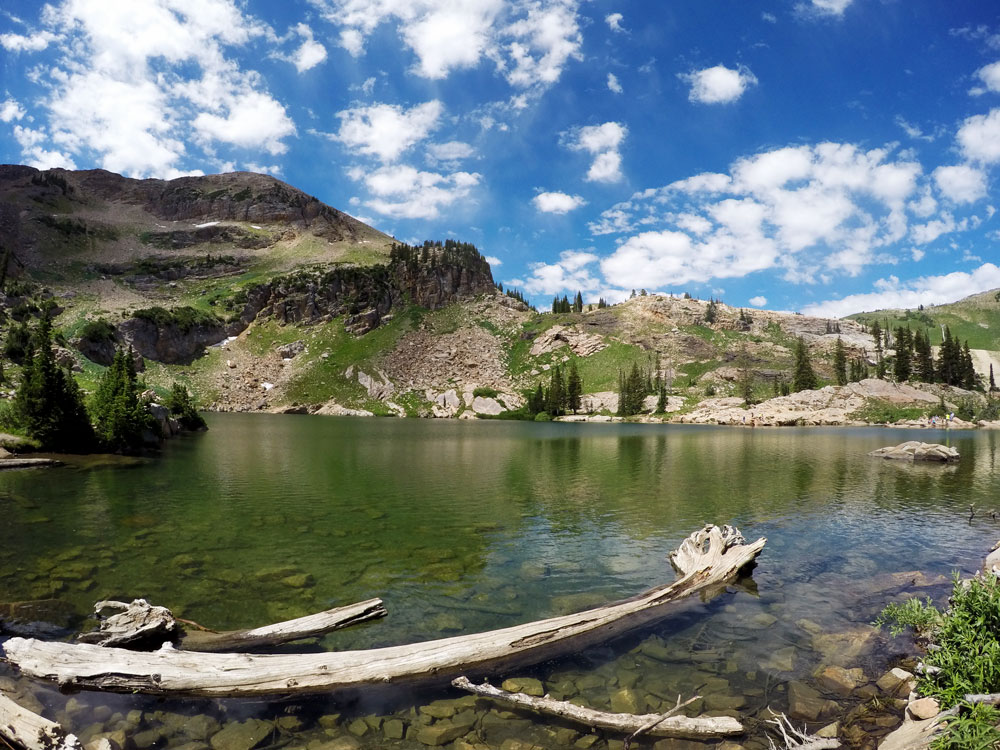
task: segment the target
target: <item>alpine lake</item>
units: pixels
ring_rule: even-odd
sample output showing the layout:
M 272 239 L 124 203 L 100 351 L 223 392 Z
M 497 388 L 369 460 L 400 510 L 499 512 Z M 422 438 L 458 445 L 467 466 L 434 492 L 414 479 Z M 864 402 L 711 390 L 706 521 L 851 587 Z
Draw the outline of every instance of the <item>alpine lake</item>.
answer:
M 870 748 L 899 721 L 900 710 L 873 683 L 892 666 L 912 666 L 913 644 L 870 627 L 885 604 L 915 595 L 945 602 L 955 573 L 971 575 L 1000 536 L 997 466 L 1000 435 L 990 432 L 864 428 L 735 428 L 632 424 L 584 424 L 374 419 L 282 415 L 208 414 L 210 431 L 173 440 L 155 458 L 80 457 L 59 468 L 0 472 L 0 607 L 16 601 L 56 639 L 96 624 L 83 619 L 98 600 L 143 598 L 212 629 L 250 628 L 377 596 L 386 603 L 387 618 L 276 649 L 280 652 L 369 648 L 483 631 L 594 607 L 675 579 L 667 555 L 705 523 L 736 525 L 749 542 L 764 535 L 768 541 L 752 572 L 709 599 L 696 599 L 654 623 L 568 657 L 491 678 L 492 682 L 608 710 L 646 714 L 668 710 L 682 696 L 702 695 L 684 713 L 730 714 L 744 721 L 747 735 L 706 742 L 639 737 L 634 746 L 669 750 L 767 748 L 772 712 L 787 712 L 813 732 L 836 721 L 847 747 Z M 54 685 L 23 679 L 0 663 L 0 685 L 86 741 L 108 732 L 131 748 L 196 750 L 418 748 L 622 748 L 622 737 L 473 698 L 445 684 L 260 700 L 172 698 L 84 691 L 64 695 Z M 956 465 L 915 465 L 870 458 L 868 451 L 912 439 L 950 444 L 963 456 Z

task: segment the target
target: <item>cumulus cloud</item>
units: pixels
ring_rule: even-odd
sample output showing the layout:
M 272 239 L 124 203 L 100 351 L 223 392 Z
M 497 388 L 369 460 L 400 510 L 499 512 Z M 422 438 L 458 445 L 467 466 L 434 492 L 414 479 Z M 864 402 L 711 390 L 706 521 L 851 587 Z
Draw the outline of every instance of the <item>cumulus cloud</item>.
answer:
M 509 83 L 518 87 L 547 86 L 557 81 L 569 59 L 583 59 L 580 50 L 582 40 L 577 13 L 579 0 L 535 0 L 531 2 L 513 2 L 509 0 L 310 0 L 327 21 L 339 28 L 339 44 L 356 57 L 363 54 L 366 40 L 382 23 L 395 22 L 404 44 L 416 57 L 411 71 L 424 78 L 443 79 L 455 70 L 476 67 L 485 59 L 490 60 Z
M 820 272 L 854 275 L 879 258 L 881 250 L 905 238 L 909 227 L 907 204 L 915 198 L 922 167 L 902 156 L 892 159 L 887 149 L 864 150 L 852 144 L 825 143 L 816 145 L 779 148 L 735 161 L 727 174 L 705 173 L 636 194 L 606 211 L 590 227 L 594 233 L 632 233 L 600 264 L 607 280 L 614 286 L 660 288 L 718 278 L 739 277 L 770 268 L 783 269 L 786 280 L 810 281 Z
M 974 88 L 969 92 L 974 95 L 980 95 L 986 93 L 987 91 L 1000 92 L 1000 61 L 982 67 L 976 71 L 976 75 L 982 82 L 985 89 L 981 87 Z
M 408 165 L 388 165 L 371 172 L 358 169 L 352 169 L 348 176 L 363 183 L 372 196 L 363 203 L 369 208 L 385 216 L 410 219 L 434 219 L 440 216 L 441 210 L 468 196 L 473 188 L 481 182 L 481 175 L 477 173 L 457 172 L 446 174 L 420 170 Z
M 509 286 L 515 286 L 523 289 L 530 294 L 555 294 L 561 292 L 592 292 L 601 288 L 601 282 L 592 274 L 592 265 L 598 261 L 598 256 L 590 251 L 568 250 L 562 252 L 558 261 L 551 263 L 538 262 L 529 264 L 530 276 L 523 278 L 517 278 L 504 282 Z
M 958 130 L 957 137 L 958 144 L 963 154 L 969 161 L 990 164 L 1000 161 L 1000 108 L 994 108 L 988 114 L 972 116 L 966 119 Z
M 194 144 L 204 147 L 206 159 L 216 159 L 219 145 L 278 154 L 285 150 L 284 140 L 296 131 L 283 106 L 264 89 L 259 74 L 242 70 L 226 51 L 246 45 L 252 40 L 274 36 L 266 26 L 242 12 L 233 0 L 204 0 L 195 8 L 189 0 L 137 0 L 126 5 L 88 0 L 66 0 L 46 7 L 41 17 L 46 30 L 34 36 L 60 46 L 61 58 L 58 65 L 43 63 L 34 70 L 34 78 L 45 91 L 42 106 L 49 117 L 36 119 L 34 143 L 23 149 L 27 158 L 42 151 L 66 157 L 80 156 L 105 168 L 135 176 L 172 177 L 185 172 L 182 164 Z
M 546 213 L 565 214 L 586 204 L 586 202 L 580 195 L 571 195 L 560 192 L 542 192 L 535 196 L 532 201 L 538 211 Z
M 9 51 L 14 52 L 36 52 L 44 50 L 52 43 L 58 40 L 59 36 L 49 31 L 42 31 L 28 35 L 23 35 L 11 33 L 0 34 L 0 46 Z
M 484 258 L 488 264 L 492 267 L 496 267 L 502 265 L 502 260 L 494 256 L 484 256 Z
M 615 12 L 605 16 L 605 22 L 612 31 L 617 32 L 624 32 L 625 30 L 622 25 L 623 17 L 622 13 Z
M 417 143 L 423 140 L 436 128 L 444 107 L 439 100 L 432 100 L 406 110 L 400 106 L 382 103 L 342 111 L 336 114 L 341 123 L 335 138 L 357 153 L 376 157 L 384 162 L 394 161 L 403 153 Z
M 761 295 L 753 297 L 748 300 L 751 305 L 757 307 L 762 307 L 766 306 L 768 301 L 766 297 Z
M 585 180 L 597 182 L 617 182 L 622 179 L 620 146 L 627 135 L 627 126 L 617 122 L 607 122 L 600 125 L 588 126 L 577 128 L 562 135 L 563 143 L 572 150 L 590 153 L 594 158 Z
M 954 203 L 972 203 L 986 196 L 987 192 L 986 175 L 982 170 L 966 165 L 958 165 L 956 166 L 942 166 L 934 170 L 933 176 L 938 188 L 942 194 Z
M 858 312 L 890 308 L 915 308 L 921 305 L 945 304 L 979 292 L 989 290 L 1000 286 L 1000 269 L 992 263 L 985 263 L 970 272 L 959 271 L 937 276 L 926 276 L 907 281 L 901 281 L 895 276 L 877 280 L 874 285 L 875 291 L 817 303 L 803 308 L 802 313 L 824 317 L 841 317 Z
M 619 94 L 623 93 L 623 88 L 620 83 L 616 75 L 612 73 L 607 73 L 607 85 L 608 89 L 615 93 Z
M 734 102 L 740 98 L 749 86 L 757 85 L 757 79 L 749 69 L 742 65 L 735 69 L 730 69 L 721 64 L 716 66 L 685 74 L 679 76 L 691 85 L 689 96 L 689 101 L 706 104 L 722 104 Z
M 432 143 L 427 146 L 427 153 L 428 161 L 433 164 L 443 163 L 448 164 L 454 164 L 458 162 L 469 158 L 475 155 L 475 150 L 470 144 L 460 141 L 450 141 L 442 143 Z
M 23 119 L 27 113 L 25 109 L 16 100 L 8 99 L 0 103 L 0 121 L 7 123 L 17 120 Z
M 296 33 L 301 37 L 302 43 L 292 55 L 291 61 L 296 67 L 297 71 L 301 73 L 309 70 L 327 59 L 327 50 L 323 45 L 315 40 L 312 29 L 304 23 L 299 23 L 295 28 Z

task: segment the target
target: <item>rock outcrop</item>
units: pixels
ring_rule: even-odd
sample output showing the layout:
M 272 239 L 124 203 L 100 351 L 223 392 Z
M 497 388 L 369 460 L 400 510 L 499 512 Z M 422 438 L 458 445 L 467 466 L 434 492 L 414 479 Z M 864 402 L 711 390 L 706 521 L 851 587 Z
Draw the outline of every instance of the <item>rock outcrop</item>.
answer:
M 895 446 L 884 447 L 870 452 L 870 456 L 892 460 L 921 461 L 948 463 L 956 462 L 961 458 L 957 449 L 948 446 L 917 441 L 908 441 Z

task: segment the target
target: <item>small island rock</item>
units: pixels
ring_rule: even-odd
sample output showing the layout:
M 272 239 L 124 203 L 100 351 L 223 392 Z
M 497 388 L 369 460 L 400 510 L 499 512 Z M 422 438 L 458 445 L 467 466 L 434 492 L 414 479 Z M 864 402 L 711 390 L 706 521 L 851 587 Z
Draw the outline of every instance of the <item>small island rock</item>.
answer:
M 957 462 L 961 456 L 956 449 L 945 445 L 926 443 L 918 441 L 908 441 L 895 446 L 891 446 L 878 449 L 869 453 L 870 456 L 888 459 L 916 461 L 925 461 L 946 463 Z

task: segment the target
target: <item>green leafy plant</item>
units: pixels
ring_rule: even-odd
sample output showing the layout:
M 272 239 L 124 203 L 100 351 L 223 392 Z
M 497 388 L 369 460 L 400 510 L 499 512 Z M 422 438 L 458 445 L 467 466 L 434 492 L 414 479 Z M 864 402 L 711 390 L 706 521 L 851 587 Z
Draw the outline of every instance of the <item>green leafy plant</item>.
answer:
M 902 603 L 891 603 L 885 607 L 873 623 L 876 628 L 888 627 L 891 636 L 898 636 L 908 628 L 913 629 L 918 636 L 928 636 L 941 621 L 941 614 L 933 605 L 931 600 L 928 596 L 925 600 L 915 599 L 910 599 Z

